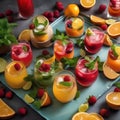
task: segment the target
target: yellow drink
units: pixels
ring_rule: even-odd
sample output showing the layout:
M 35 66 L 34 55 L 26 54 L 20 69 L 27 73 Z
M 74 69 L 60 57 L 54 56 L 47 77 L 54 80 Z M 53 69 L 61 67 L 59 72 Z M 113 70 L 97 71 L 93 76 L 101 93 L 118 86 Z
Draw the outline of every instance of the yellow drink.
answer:
M 25 83 L 24 79 L 28 74 L 25 66 L 22 62 L 18 61 L 14 61 L 10 63 L 9 63 L 6 68 L 5 71 L 5 79 L 7 84 L 12 88 L 19 88 L 23 87 L 23 86 Z
M 64 70 L 58 73 L 57 74 L 54 79 L 53 88 L 53 93 L 56 99 L 61 102 L 64 103 L 68 102 L 74 99 L 76 95 L 77 90 L 77 86 L 75 78 L 75 76 L 69 71 Z M 65 81 L 65 77 L 67 78 Z M 68 79 L 70 80 L 67 80 Z

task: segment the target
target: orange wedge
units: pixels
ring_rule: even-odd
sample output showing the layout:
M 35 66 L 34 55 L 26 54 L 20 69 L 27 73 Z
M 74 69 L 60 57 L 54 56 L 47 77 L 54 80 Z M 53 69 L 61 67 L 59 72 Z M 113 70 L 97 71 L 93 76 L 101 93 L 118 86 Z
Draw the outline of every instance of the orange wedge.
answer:
M 51 104 L 51 100 L 47 92 L 45 92 L 41 99 L 41 107 L 47 106 Z
M 116 72 L 105 63 L 107 62 L 104 62 L 103 67 L 103 72 L 105 76 L 111 80 L 115 79 L 115 78 L 119 77 L 119 74 Z
M 89 116 L 89 120 L 104 120 L 104 119 L 100 114 L 96 113 L 90 113 Z
M 97 0 L 80 0 L 80 2 L 81 6 L 88 9 L 89 8 L 93 7 L 95 5 L 96 1 Z
M 26 41 L 30 41 L 31 39 L 30 31 L 32 30 L 26 29 L 24 30 L 19 34 L 18 39 L 20 41 L 25 40 Z
M 1 99 L 0 100 L 0 118 L 1 120 L 6 119 L 8 119 L 15 115 L 15 111 L 9 106 Z
M 79 112 L 75 114 L 74 114 L 72 118 L 72 120 L 88 120 L 88 116 L 89 114 L 85 112 Z
M 112 40 L 111 40 L 109 35 L 107 34 L 105 34 L 104 43 L 103 44 L 107 46 L 111 46 L 113 44 Z
M 44 63 L 48 64 L 52 64 L 55 60 L 55 55 L 53 55 L 53 56 L 45 60 L 44 59 Z
M 92 22 L 93 23 L 97 25 L 101 25 L 106 23 L 106 20 L 100 17 L 94 15 L 90 15 L 90 19 Z
M 119 110 L 120 108 L 120 92 L 111 92 L 107 94 L 106 97 L 106 101 L 109 107 L 113 108 L 111 109 Z
M 107 28 L 107 33 L 112 37 L 116 37 L 120 36 L 120 22 L 116 22 L 112 24 Z

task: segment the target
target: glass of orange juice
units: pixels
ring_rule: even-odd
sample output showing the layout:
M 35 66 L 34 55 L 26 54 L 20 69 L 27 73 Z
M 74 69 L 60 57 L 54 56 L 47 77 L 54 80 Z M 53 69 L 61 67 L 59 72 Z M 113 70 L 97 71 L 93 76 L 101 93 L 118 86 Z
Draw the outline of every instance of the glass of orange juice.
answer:
M 76 95 L 77 90 L 77 86 L 75 77 L 73 73 L 69 71 L 65 70 L 58 72 L 54 77 L 53 89 L 53 93 L 56 99 L 61 102 L 64 103 L 66 103 L 74 99 Z
M 84 21 L 83 17 L 79 16 L 75 17 L 67 17 L 65 21 L 65 30 L 67 35 L 71 37 L 80 37 L 84 32 Z
M 111 17 L 118 19 L 120 16 L 120 0 L 111 0 L 109 1 L 108 10 L 108 15 L 106 16 Z

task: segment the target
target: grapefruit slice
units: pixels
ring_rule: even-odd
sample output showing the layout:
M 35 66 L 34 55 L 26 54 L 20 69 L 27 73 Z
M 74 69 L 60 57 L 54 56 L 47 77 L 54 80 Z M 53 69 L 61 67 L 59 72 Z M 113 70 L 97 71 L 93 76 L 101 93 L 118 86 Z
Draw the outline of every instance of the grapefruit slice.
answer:
M 116 37 L 120 36 L 120 22 L 116 22 L 112 24 L 107 28 L 107 33 L 112 37 Z

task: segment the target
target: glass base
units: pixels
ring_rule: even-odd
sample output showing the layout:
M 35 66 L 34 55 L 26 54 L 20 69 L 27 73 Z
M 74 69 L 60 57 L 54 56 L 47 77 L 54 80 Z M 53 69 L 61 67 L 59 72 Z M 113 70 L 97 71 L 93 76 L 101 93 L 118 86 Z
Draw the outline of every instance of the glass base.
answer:
M 112 16 L 108 13 L 110 12 L 107 12 L 107 18 L 110 19 L 114 19 L 118 21 L 120 20 L 120 16 L 118 17 Z

